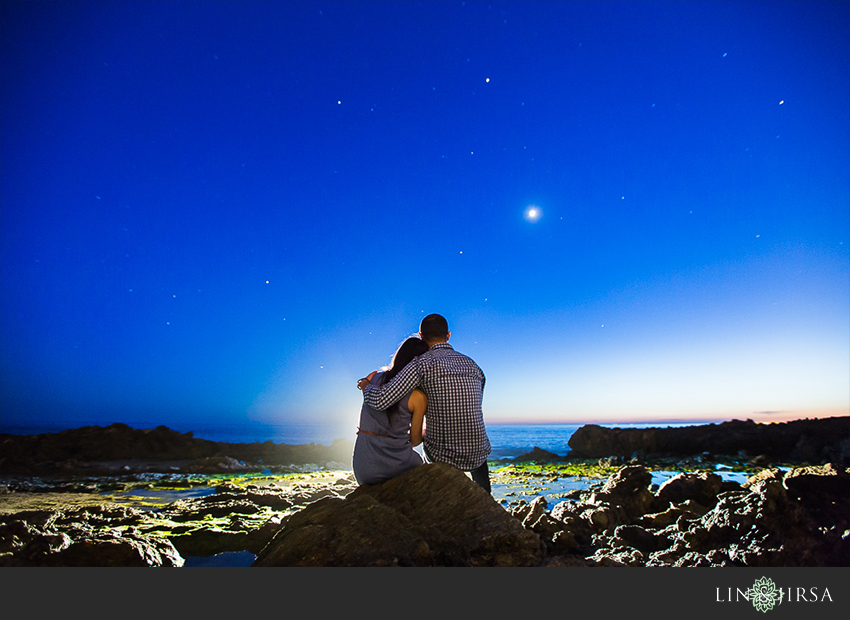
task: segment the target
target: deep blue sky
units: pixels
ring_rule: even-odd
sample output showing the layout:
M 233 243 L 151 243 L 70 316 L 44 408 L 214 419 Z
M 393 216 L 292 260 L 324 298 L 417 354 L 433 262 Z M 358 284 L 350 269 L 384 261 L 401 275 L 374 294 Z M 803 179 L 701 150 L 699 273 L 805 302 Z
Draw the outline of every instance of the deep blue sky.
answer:
M 474 357 L 487 375 L 484 409 L 486 421 L 612 421 L 771 419 L 850 413 L 850 2 L 495 2 L 167 2 L 3 2 L 2 6 L 2 152 L 0 252 L 2 423 L 103 424 L 119 421 L 142 427 L 238 422 L 319 422 L 354 428 L 362 399 L 355 380 L 387 362 L 398 344 L 432 311 L 448 317 L 455 348 Z M 541 217 L 524 217 L 533 204 Z

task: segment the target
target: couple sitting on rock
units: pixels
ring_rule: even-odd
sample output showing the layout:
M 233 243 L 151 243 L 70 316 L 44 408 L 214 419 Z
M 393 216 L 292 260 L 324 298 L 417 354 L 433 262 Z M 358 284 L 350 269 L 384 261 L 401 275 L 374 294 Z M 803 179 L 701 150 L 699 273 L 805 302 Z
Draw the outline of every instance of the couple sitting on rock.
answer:
M 483 372 L 471 358 L 457 352 L 448 343 L 451 334 L 445 317 L 432 313 L 422 320 L 419 334 L 404 341 L 394 355 L 391 366 L 384 372 L 373 372 L 357 384 L 364 396 L 359 428 L 353 455 L 353 470 L 358 484 L 375 484 L 390 479 L 425 462 L 413 448 L 422 443 L 427 462 L 442 462 L 471 473 L 473 480 L 490 493 L 489 473 L 486 460 L 491 448 L 484 424 L 481 404 L 485 378 Z M 427 425 L 423 432 L 423 419 Z

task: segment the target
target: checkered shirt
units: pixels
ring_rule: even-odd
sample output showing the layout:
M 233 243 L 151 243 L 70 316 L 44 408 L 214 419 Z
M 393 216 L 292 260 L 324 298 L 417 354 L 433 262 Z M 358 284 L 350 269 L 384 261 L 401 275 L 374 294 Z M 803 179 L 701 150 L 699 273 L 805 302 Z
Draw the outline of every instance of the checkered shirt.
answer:
M 429 351 L 416 358 L 397 374 L 392 380 L 383 386 L 367 385 L 364 389 L 364 399 L 367 404 L 379 410 L 386 410 L 415 388 L 420 387 L 427 396 L 425 447 L 432 460 L 447 463 L 465 471 L 471 471 L 484 463 L 491 450 L 483 419 L 482 402 L 485 377 L 482 371 L 472 359 L 456 351 L 447 343 L 439 343 L 432 346 Z

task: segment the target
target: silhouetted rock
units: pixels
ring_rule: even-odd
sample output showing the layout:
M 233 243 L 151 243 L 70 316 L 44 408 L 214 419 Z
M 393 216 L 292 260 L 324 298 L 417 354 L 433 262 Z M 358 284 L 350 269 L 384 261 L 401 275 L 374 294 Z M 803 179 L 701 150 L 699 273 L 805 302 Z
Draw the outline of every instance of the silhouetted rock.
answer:
M 513 462 L 528 462 L 545 463 L 562 462 L 568 459 L 564 457 L 534 446 L 531 452 L 518 456 L 513 459 Z
M 706 453 L 712 456 L 736 456 L 748 458 L 758 454 L 760 458 L 797 462 L 849 464 L 850 460 L 850 417 L 834 417 L 824 419 L 802 420 L 782 423 L 760 424 L 750 420 L 695 426 L 635 429 L 606 428 L 595 425 L 585 425 L 576 430 L 569 440 L 571 458 L 602 458 L 611 456 L 628 458 L 635 454 L 653 455 L 691 456 Z
M 162 426 L 151 429 L 133 429 L 125 424 L 117 423 L 106 427 L 92 426 L 52 433 L 29 435 L 0 434 L 0 470 L 4 473 L 48 474 L 55 473 L 63 474 L 126 471 L 172 471 L 181 469 L 195 473 L 222 473 L 277 466 L 312 464 L 324 465 L 330 462 L 350 462 L 354 444 L 346 439 L 337 439 L 329 446 L 311 444 L 297 445 L 276 444 L 270 441 L 259 443 L 226 443 L 194 438 L 192 433 L 180 433 Z
M 360 487 L 343 499 L 322 499 L 295 513 L 258 557 L 253 566 L 531 566 L 542 560 L 543 550 L 539 537 L 507 512 L 487 493 L 460 471 L 446 464 L 435 463 L 420 466 L 384 483 Z

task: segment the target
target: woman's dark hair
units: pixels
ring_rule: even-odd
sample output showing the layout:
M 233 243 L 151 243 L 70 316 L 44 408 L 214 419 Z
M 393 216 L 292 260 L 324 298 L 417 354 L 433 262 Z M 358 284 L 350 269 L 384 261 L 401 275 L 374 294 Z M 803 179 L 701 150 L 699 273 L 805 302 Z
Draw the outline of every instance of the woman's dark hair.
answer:
M 387 383 L 399 372 L 416 357 L 423 354 L 429 350 L 429 345 L 423 340 L 417 337 L 410 337 L 401 344 L 394 355 L 392 360 L 391 367 L 382 375 L 381 380 L 382 385 Z M 389 424 L 393 415 L 400 405 L 400 402 L 387 409 L 386 412 Z
M 423 354 L 429 350 L 429 345 L 424 341 L 417 337 L 410 337 L 403 342 L 395 353 L 390 367 L 384 374 L 383 379 L 384 383 L 388 382 L 409 363 L 416 357 Z

